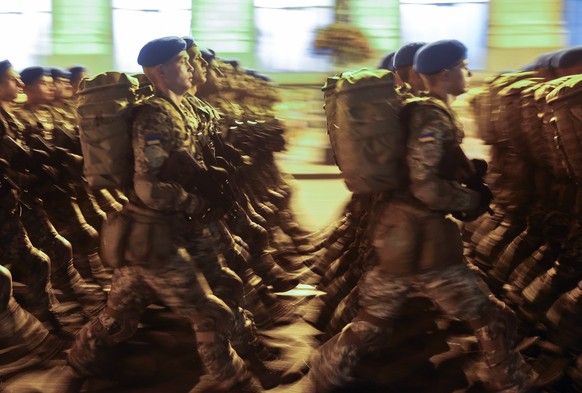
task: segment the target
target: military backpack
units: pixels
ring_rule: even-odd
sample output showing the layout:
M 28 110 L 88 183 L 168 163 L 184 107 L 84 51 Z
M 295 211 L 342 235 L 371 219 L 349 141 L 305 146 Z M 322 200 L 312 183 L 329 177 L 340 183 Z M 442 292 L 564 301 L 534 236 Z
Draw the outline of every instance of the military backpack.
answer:
M 151 86 L 141 87 L 138 79 L 127 74 L 116 72 L 106 72 L 82 81 L 79 89 L 78 114 L 79 118 L 81 147 L 84 159 L 84 174 L 90 187 L 94 189 L 123 188 L 131 185 L 133 173 L 133 154 L 131 142 L 131 123 L 134 111 L 142 102 L 153 94 Z
M 342 73 L 329 78 L 323 88 L 325 103 L 324 107 L 327 123 L 327 131 L 335 160 L 342 173 L 345 183 L 349 190 L 357 194 L 362 194 L 395 190 L 404 186 L 407 173 L 405 160 L 406 150 L 407 132 L 400 122 L 399 114 L 403 106 L 403 98 L 396 89 L 396 84 L 393 73 L 386 70 L 375 70 L 361 69 L 356 71 Z

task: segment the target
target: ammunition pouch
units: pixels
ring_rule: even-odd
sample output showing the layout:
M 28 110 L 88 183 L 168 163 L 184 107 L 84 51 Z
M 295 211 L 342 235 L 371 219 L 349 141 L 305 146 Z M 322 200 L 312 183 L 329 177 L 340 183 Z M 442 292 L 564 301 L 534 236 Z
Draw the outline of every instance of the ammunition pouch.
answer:
M 130 262 L 138 264 L 151 263 L 157 263 L 165 261 L 175 253 L 175 240 L 172 235 L 175 231 L 176 219 L 176 215 L 170 215 L 166 213 L 160 213 L 128 203 L 124 209 L 130 217 L 130 222 L 126 240 L 125 255 L 125 259 Z

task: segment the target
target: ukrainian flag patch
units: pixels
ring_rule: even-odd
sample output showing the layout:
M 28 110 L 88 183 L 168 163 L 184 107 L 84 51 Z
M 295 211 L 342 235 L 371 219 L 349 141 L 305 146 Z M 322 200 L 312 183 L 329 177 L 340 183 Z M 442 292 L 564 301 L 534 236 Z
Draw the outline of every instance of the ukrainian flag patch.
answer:
M 436 139 L 435 136 L 434 132 L 427 132 L 422 134 L 421 134 L 419 138 L 418 137 L 419 142 L 423 143 L 430 142 L 434 141 Z

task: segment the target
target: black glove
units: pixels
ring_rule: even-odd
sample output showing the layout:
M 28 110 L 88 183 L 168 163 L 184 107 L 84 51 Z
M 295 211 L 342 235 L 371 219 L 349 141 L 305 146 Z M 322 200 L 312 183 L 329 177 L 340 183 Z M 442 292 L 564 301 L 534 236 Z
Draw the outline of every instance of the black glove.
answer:
M 475 177 L 483 179 L 488 169 L 488 165 L 486 161 L 481 159 L 472 159 L 471 161 L 475 171 Z
M 493 200 L 493 195 L 491 191 L 485 183 L 477 183 L 469 187 L 473 190 L 478 192 L 480 196 L 480 200 L 477 207 L 470 211 L 464 212 L 453 212 L 453 217 L 459 220 L 467 222 L 474 221 L 487 211 L 492 215 L 492 211 L 489 206 L 491 201 Z

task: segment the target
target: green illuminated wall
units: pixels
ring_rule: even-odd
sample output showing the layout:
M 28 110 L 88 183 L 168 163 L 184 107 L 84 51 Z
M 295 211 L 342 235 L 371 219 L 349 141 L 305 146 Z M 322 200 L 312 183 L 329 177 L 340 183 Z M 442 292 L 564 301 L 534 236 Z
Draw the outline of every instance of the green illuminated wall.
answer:
M 566 44 L 563 22 L 563 1 L 547 0 L 491 0 L 488 39 L 488 51 L 487 68 L 492 71 L 511 68 L 528 63 L 541 53 L 562 47 Z M 52 0 L 53 15 L 52 44 L 52 54 L 46 57 L 45 64 L 65 66 L 79 63 L 87 65 L 93 73 L 113 69 L 113 41 L 111 0 Z M 192 0 L 192 20 L 191 31 L 196 40 L 213 49 L 225 57 L 234 57 L 240 59 L 244 67 L 255 68 L 255 33 L 253 0 Z M 400 46 L 400 0 L 351 0 L 351 22 L 366 32 L 379 58 L 384 54 Z
M 88 66 L 92 72 L 111 70 L 113 66 L 113 43 L 112 20 L 112 8 L 110 0 L 52 0 L 52 15 L 53 19 L 52 34 L 52 55 L 47 58 L 48 64 L 66 67 L 75 64 L 83 64 Z
M 565 45 L 565 33 L 562 18 L 562 1 L 540 0 L 490 0 L 490 19 L 488 37 L 488 70 L 499 70 L 508 69 L 527 64 L 540 54 L 560 48 Z

